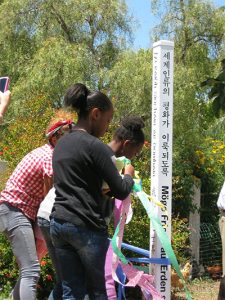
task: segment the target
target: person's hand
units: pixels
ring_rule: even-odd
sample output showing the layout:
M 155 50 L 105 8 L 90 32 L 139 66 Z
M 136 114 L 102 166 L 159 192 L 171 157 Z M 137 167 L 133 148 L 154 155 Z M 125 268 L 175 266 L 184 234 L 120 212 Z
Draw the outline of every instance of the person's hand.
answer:
M 11 97 L 11 93 L 8 89 L 5 93 L 0 92 L 0 122 L 1 124 L 3 120 L 3 116 L 7 109 L 10 102 Z
M 3 94 L 0 90 L 0 103 L 1 107 L 5 107 L 7 108 L 10 102 L 11 97 L 11 93 L 8 89 L 7 92 L 6 90 Z
M 126 166 L 125 164 L 124 171 L 124 175 L 127 174 L 133 177 L 134 177 L 134 168 L 131 164 L 127 164 Z

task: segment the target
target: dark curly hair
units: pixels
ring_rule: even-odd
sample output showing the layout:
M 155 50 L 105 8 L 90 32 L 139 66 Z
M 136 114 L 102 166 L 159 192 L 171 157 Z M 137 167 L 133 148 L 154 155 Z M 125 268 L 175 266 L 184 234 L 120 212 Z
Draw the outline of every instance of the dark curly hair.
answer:
M 143 121 L 140 117 L 134 116 L 130 116 L 122 120 L 120 127 L 115 131 L 113 138 L 116 140 L 120 141 L 129 140 L 134 144 L 138 145 L 139 144 L 143 144 L 145 140 L 145 138 L 144 133 L 142 129 L 143 129 L 145 125 Z

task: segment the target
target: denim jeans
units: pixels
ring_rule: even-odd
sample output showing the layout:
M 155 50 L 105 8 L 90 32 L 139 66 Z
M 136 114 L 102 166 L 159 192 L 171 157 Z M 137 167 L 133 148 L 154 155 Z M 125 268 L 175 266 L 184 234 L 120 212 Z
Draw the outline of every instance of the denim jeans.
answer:
M 56 273 L 56 283 L 48 299 L 49 300 L 61 300 L 62 298 L 62 284 L 60 279 L 59 268 L 59 263 L 56 254 L 55 248 L 52 242 L 50 234 L 50 222 L 44 218 L 38 217 L 38 224 L 40 228 L 46 243 L 48 249 L 48 253 L 52 261 L 52 263 Z
M 36 287 L 40 274 L 40 267 L 37 256 L 36 249 L 35 241 L 31 222 L 22 212 L 22 211 L 6 203 L 2 203 L 0 206 L 0 231 L 6 235 L 10 242 L 12 249 L 17 261 L 19 268 L 20 274 L 17 282 L 14 288 L 13 293 L 13 300 L 36 300 Z
M 63 300 L 84 300 L 87 292 L 89 296 L 90 300 L 107 300 L 104 273 L 105 259 L 107 250 L 109 245 L 108 236 L 106 232 L 94 231 L 89 229 L 89 228 L 77 226 L 73 224 L 54 219 L 52 218 L 50 228 L 51 236 L 56 249 L 56 253 L 59 260 L 60 270 L 63 286 Z

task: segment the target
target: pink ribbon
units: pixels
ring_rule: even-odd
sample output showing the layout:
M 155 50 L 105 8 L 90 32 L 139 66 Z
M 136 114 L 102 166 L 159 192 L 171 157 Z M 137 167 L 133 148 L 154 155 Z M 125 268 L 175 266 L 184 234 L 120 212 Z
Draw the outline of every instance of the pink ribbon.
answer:
M 137 285 L 141 288 L 146 299 L 146 294 L 149 293 L 152 295 L 153 300 L 161 300 L 163 299 L 160 294 L 153 285 L 154 279 L 153 275 L 146 274 L 142 271 L 135 269 L 133 265 L 129 264 L 124 264 L 120 261 L 118 256 L 113 252 L 112 259 L 112 276 L 114 280 L 121 284 L 125 286 L 134 287 Z M 117 237 L 116 243 L 118 248 L 121 249 L 122 240 L 123 236 L 125 223 L 130 210 L 131 203 L 130 196 L 128 198 L 121 202 L 121 206 L 119 210 L 121 211 L 120 222 L 120 228 L 119 233 Z M 119 263 L 120 263 L 125 274 L 128 280 L 129 281 L 125 284 L 121 283 L 116 273 L 116 270 Z M 115 201 L 119 201 L 121 200 L 117 200 Z M 109 263 L 109 259 L 108 257 L 108 261 Z

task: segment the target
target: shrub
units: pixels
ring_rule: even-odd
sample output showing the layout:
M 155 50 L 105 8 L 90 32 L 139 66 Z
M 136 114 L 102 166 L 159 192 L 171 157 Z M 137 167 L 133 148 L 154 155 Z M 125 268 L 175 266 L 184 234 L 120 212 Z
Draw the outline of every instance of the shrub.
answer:
M 14 255 L 13 255 L 11 247 L 6 237 L 2 234 L 0 234 L 0 258 L 1 256 L 0 265 L 0 286 L 1 296 L 5 298 L 2 299 L 7 299 L 4 297 L 8 297 L 17 280 L 19 275 L 17 266 Z M 47 299 L 52 289 L 54 282 L 55 277 L 51 261 L 48 255 L 42 259 L 41 264 L 41 272 L 40 277 L 37 288 L 37 299 L 42 300 Z
M 37 288 L 37 299 L 42 300 L 47 300 L 50 293 L 53 287 L 55 278 L 55 273 L 54 273 L 52 264 L 51 260 L 47 254 L 42 260 L 40 264 L 41 264 L 41 273 Z
M 191 233 L 187 219 L 182 219 L 178 217 L 174 217 L 176 218 L 172 218 L 172 240 L 171 240 L 174 251 L 178 261 L 181 265 L 185 264 L 190 258 L 190 244 L 189 240 L 190 234 Z
M 18 270 L 16 265 L 15 258 L 13 255 L 11 248 L 8 241 L 4 235 L 0 234 L 0 258 L 1 256 L 0 263 L 0 285 L 1 293 L 5 295 L 8 295 L 12 289 L 18 277 Z

